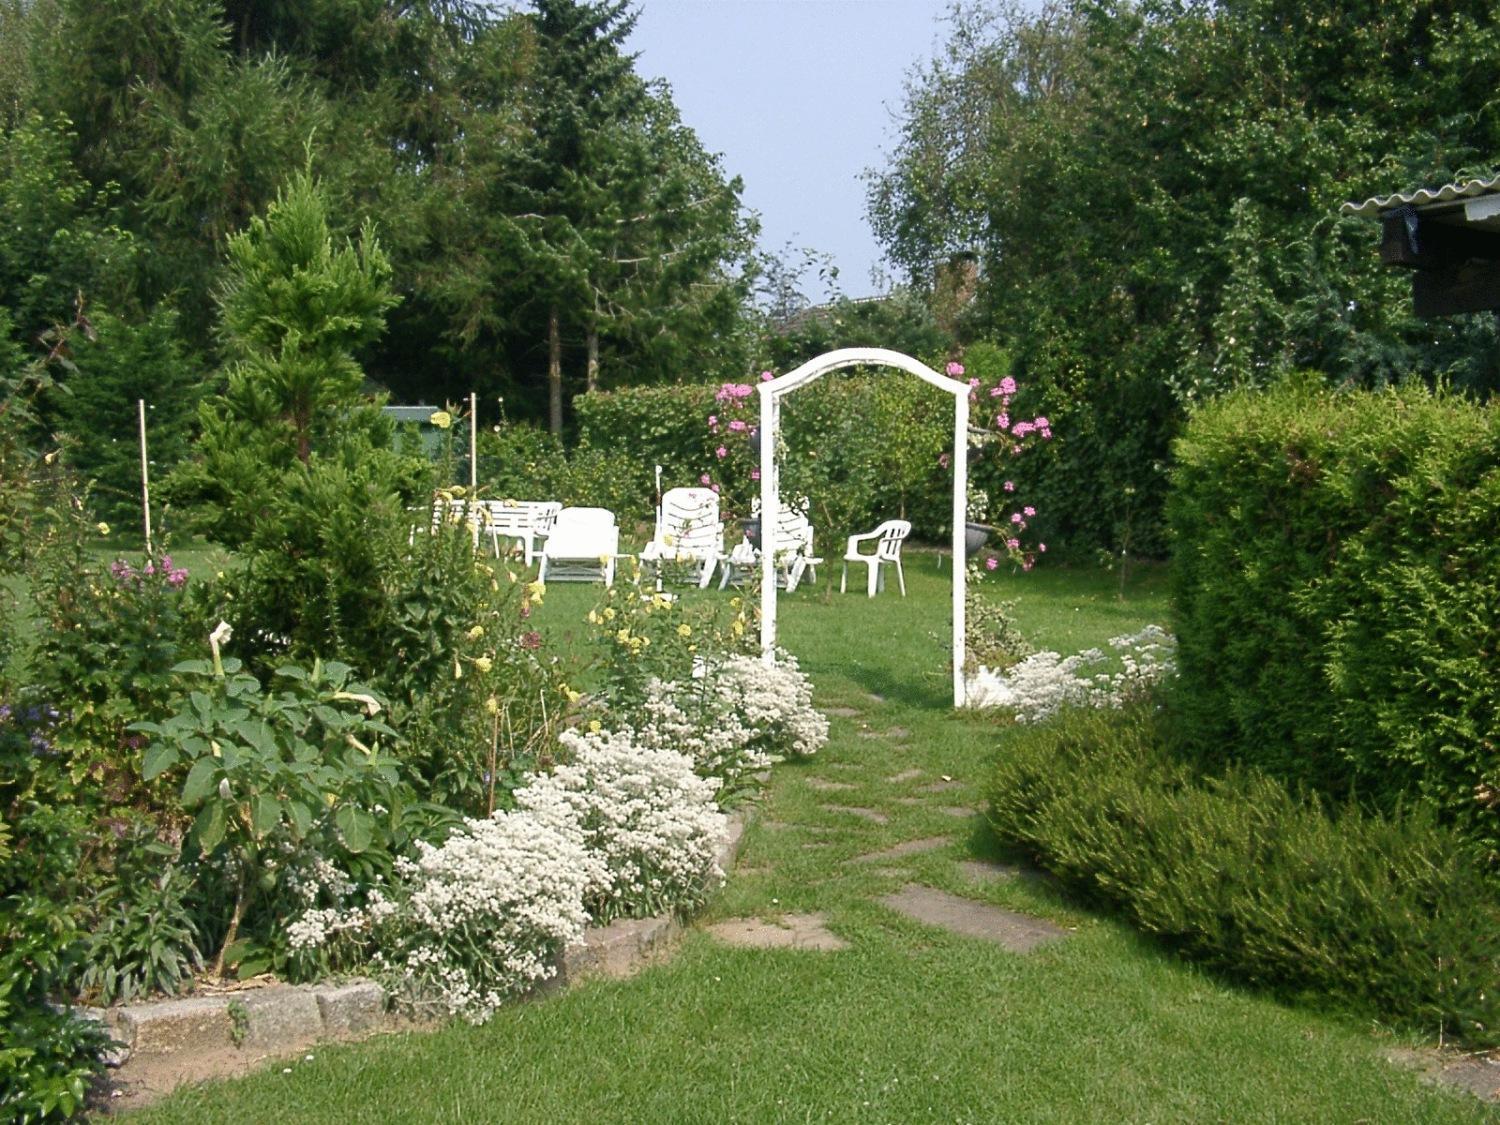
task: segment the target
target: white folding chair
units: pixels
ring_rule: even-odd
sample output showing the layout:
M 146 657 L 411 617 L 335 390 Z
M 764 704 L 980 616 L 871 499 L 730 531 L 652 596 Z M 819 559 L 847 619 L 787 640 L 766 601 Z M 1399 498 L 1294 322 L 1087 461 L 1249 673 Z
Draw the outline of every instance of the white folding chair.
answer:
M 696 576 L 700 588 L 707 588 L 717 565 L 724 554 L 724 532 L 720 517 L 718 494 L 707 488 L 685 487 L 671 489 L 663 494 L 652 539 L 641 551 L 641 560 L 659 567 L 667 562 L 676 561 L 694 564 L 698 568 Z

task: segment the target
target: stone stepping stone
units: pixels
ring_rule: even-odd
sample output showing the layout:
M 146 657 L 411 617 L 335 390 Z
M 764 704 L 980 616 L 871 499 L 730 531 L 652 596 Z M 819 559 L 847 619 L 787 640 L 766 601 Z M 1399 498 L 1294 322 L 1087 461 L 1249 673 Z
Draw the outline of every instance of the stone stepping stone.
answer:
M 846 718 L 858 717 L 862 712 L 857 709 L 843 706 L 829 706 L 822 708 L 825 715 Z
M 826 915 L 819 913 L 805 914 L 788 914 L 771 923 L 758 918 L 733 918 L 707 926 L 708 932 L 716 938 L 732 946 L 751 948 L 797 949 L 830 952 L 849 948 L 849 943 L 833 934 L 826 926 Z
M 803 779 L 807 786 L 816 790 L 825 791 L 845 791 L 857 789 L 859 787 L 852 783 L 828 780 L 816 777 L 808 777 Z
M 922 806 L 927 803 L 923 798 L 913 797 L 899 797 L 895 799 L 898 804 L 909 806 Z
M 1010 879 L 1018 877 L 1021 873 L 1020 867 L 973 859 L 960 861 L 957 865 L 960 871 L 966 878 L 976 881 L 987 881 L 995 879 Z
M 1500 1051 L 1487 1054 L 1464 1055 L 1450 1050 L 1427 1048 L 1392 1048 L 1385 1052 L 1387 1058 L 1395 1064 L 1417 1071 L 1424 1082 L 1448 1086 L 1471 1093 L 1485 1102 L 1500 1103 Z
M 1042 919 L 964 898 L 918 884 L 910 884 L 896 892 L 882 897 L 880 901 L 889 908 L 922 923 L 939 927 L 959 935 L 990 941 L 1014 952 L 1025 953 L 1048 941 L 1067 936 L 1068 931 Z
M 915 768 L 908 768 L 894 775 L 887 777 L 886 781 L 890 783 L 903 783 L 915 780 L 923 777 L 923 771 Z
M 868 808 L 849 806 L 823 805 L 822 809 L 827 812 L 851 815 L 859 817 L 875 824 L 883 825 L 889 823 L 889 817 L 884 813 Z
M 884 696 L 877 693 L 867 693 L 867 698 L 872 702 L 879 704 L 883 704 L 886 700 Z
M 858 856 L 851 862 L 860 863 L 878 863 L 935 850 L 947 846 L 950 842 L 950 838 L 945 836 L 935 836 L 907 841 L 883 850 Z
M 963 783 L 956 780 L 943 780 L 921 787 L 919 791 L 923 792 L 932 793 L 951 792 L 951 791 L 963 788 Z
M 866 739 L 885 739 L 891 741 L 902 741 L 909 737 L 910 733 L 906 728 L 896 727 L 884 731 L 866 730 L 859 732 L 860 737 Z
M 944 806 L 937 810 L 943 814 L 958 819 L 967 819 L 977 814 L 975 810 L 967 807 L 949 806 Z

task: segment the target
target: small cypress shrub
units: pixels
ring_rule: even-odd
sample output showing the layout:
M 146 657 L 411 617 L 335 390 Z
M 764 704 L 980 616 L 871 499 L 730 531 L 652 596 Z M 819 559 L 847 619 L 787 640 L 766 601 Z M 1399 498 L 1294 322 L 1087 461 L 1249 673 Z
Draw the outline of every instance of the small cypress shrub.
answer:
M 1488 883 L 1459 839 L 1423 805 L 1379 815 L 1296 793 L 1263 772 L 1233 766 L 1218 776 L 1204 776 L 1165 747 L 1161 716 L 1148 706 L 1119 712 L 1077 712 L 1016 736 L 992 777 L 989 820 L 1000 837 L 1026 847 L 1053 873 L 1186 956 L 1236 978 L 1286 994 L 1316 996 L 1409 1025 L 1443 1029 L 1477 1044 L 1500 1043 L 1500 894 Z

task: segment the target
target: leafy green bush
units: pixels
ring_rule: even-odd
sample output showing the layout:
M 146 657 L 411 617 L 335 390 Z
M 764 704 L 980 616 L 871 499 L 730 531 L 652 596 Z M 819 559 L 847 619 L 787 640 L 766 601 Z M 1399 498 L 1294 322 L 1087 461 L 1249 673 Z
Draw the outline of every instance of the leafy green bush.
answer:
M 1044 866 L 1184 954 L 1237 978 L 1281 991 L 1334 998 L 1355 1008 L 1486 1045 L 1500 1040 L 1500 898 L 1459 840 L 1420 806 L 1381 816 L 1298 796 L 1264 773 L 1234 768 L 1216 777 L 1203 776 L 1167 750 L 1161 713 L 1141 705 L 1120 713 L 1074 712 L 1015 738 L 991 778 L 989 819 L 998 834 L 1031 850 Z
M 1342 393 L 1288 385 L 1273 392 L 1233 394 L 1198 413 L 1178 445 L 1169 515 L 1174 537 L 1174 626 L 1180 642 L 1179 706 L 1187 741 L 1212 759 L 1237 758 L 1337 796 L 1356 790 L 1390 807 L 1412 795 L 1431 802 L 1490 854 L 1500 856 L 1500 754 L 1495 741 L 1500 725 L 1500 646 L 1500 411 L 1420 390 Z
M 187 840 L 203 857 L 213 857 L 229 875 L 233 890 L 224 900 L 223 939 L 214 969 L 237 965 L 242 975 L 252 975 L 285 958 L 275 910 L 255 914 L 260 902 L 273 901 L 289 858 L 304 853 L 337 858 L 345 869 L 369 868 L 383 869 L 410 839 L 404 813 L 415 801 L 400 777 L 398 762 L 380 743 L 396 736 L 377 716 L 384 705 L 353 679 L 348 665 L 315 663 L 311 671 L 290 664 L 278 669 L 275 690 L 267 690 L 232 658 L 219 671 L 205 662 L 186 662 L 179 671 L 199 679 L 176 713 L 160 723 L 142 722 L 134 728 L 151 736 L 142 776 L 148 783 L 165 775 L 180 786 L 181 807 L 194 816 Z
M 82 967 L 84 902 L 92 885 L 84 853 L 101 845 L 90 814 L 67 799 L 72 791 L 62 759 L 51 743 L 56 716 L 44 708 L 15 709 L 0 703 L 0 1112 L 7 1120 L 38 1121 L 67 1118 L 81 1109 L 88 1082 L 103 1069 L 99 1057 L 108 1040 L 101 1028 L 78 1020 L 51 1005 L 68 999 Z

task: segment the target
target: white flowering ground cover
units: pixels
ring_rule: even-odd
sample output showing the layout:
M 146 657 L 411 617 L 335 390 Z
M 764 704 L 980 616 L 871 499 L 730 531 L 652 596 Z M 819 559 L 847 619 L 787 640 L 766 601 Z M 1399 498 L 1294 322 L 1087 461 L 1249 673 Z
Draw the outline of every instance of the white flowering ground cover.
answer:
M 560 735 L 561 762 L 528 778 L 513 794 L 517 808 L 466 822 L 439 846 L 419 842 L 416 857 L 397 859 L 393 879 L 363 886 L 322 859 L 291 878 L 304 910 L 287 924 L 287 942 L 307 977 L 335 968 L 364 969 L 388 984 L 402 1008 L 429 1015 L 455 1015 L 482 1024 L 503 1004 L 555 975 L 560 952 L 591 923 L 694 911 L 725 881 L 716 857 L 728 824 L 720 804 L 727 785 L 741 791 L 750 772 L 782 758 L 811 756 L 827 739 L 828 721 L 812 707 L 810 683 L 790 659 L 775 667 L 736 656 L 681 684 L 652 682 L 641 719 L 606 730 L 597 719 Z
M 532 1003 L 503 1005 L 486 1024 L 309 1051 L 315 1057 L 245 1080 L 182 1091 L 141 1117 L 144 1122 L 285 1121 L 347 1125 L 348 1121 L 682 1122 L 1299 1121 L 1481 1122 L 1485 1108 L 1431 1088 L 1384 1059 L 1395 1038 L 1369 1022 L 1298 1010 L 1178 964 L 1115 923 L 1061 897 L 1046 881 L 970 873 L 973 860 L 1019 861 L 991 850 L 981 818 L 956 819 L 951 807 L 979 809 L 991 761 L 1018 732 L 990 711 L 953 712 L 940 621 L 950 592 L 945 575 L 916 553 L 907 565 L 908 597 L 828 599 L 814 587 L 783 599 L 782 636 L 812 679 L 819 704 L 858 712 L 834 718 L 828 741 L 812 758 L 778 764 L 744 841 L 738 868 L 699 916 L 702 922 L 820 912 L 850 948 L 839 953 L 734 949 L 692 932 L 674 959 L 626 981 L 595 984 Z M 1038 569 L 1023 578 L 1002 576 L 996 596 L 1017 600 L 1017 619 L 1039 648 L 1077 653 L 1164 617 L 1164 577 L 1146 570 L 1118 597 L 1118 577 Z M 1023 957 L 903 919 L 877 902 L 910 882 L 1077 927 L 1067 940 Z M 536 618 L 550 640 L 562 636 L 591 604 L 589 589 L 558 587 Z M 853 862 L 862 855 L 933 836 L 947 845 L 878 864 Z M 884 826 L 829 810 L 827 804 L 878 808 L 890 818 Z M 847 785 L 833 800 L 810 779 Z
M 1134 634 L 1111 637 L 1106 641 L 1118 665 L 1112 670 L 1093 671 L 1109 661 L 1104 649 L 1096 647 L 1068 656 L 1047 649 L 1033 653 L 1003 672 L 982 667 L 966 680 L 968 703 L 975 708 L 999 708 L 1011 711 L 1019 723 L 1041 723 L 1066 707 L 1121 708 L 1176 673 L 1176 640 L 1154 623 Z

